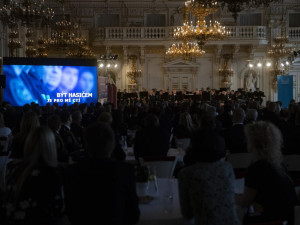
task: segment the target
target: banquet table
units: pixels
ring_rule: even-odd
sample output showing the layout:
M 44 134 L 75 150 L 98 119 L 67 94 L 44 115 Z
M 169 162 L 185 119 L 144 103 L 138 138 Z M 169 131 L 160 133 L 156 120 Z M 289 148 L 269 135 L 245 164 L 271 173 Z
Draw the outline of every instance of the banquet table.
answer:
M 178 162 L 183 162 L 183 158 L 185 153 L 183 150 L 174 148 L 170 148 L 167 154 L 167 156 L 174 156 L 176 157 Z M 136 160 L 135 161 L 134 151 L 132 147 L 128 147 L 130 148 L 127 148 L 126 153 L 126 159 L 124 159 L 128 162 L 133 162 L 133 164 Z
M 155 192 L 155 190 L 150 184 L 148 195 L 154 196 L 154 200 L 147 204 L 140 204 L 140 209 L 141 213 L 140 218 L 138 225 L 171 225 L 181 225 L 185 224 L 185 222 L 181 215 L 180 208 L 178 189 L 178 180 L 174 178 L 158 178 L 157 180 L 158 188 L 158 192 Z M 235 193 L 243 193 L 244 189 L 244 178 L 236 179 L 234 184 L 235 188 Z

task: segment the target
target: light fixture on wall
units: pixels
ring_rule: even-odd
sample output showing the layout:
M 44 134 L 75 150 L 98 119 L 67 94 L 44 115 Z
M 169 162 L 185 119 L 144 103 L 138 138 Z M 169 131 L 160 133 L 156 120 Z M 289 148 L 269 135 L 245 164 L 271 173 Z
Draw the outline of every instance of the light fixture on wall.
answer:
M 229 62 L 232 57 L 232 55 L 230 54 L 224 54 L 222 57 L 223 63 L 222 67 L 219 70 L 219 74 L 222 78 L 221 83 L 223 88 L 230 88 L 232 84 L 231 79 L 234 73 L 233 69 L 229 68 Z
M 141 70 L 138 70 L 137 67 L 137 56 L 133 55 L 129 57 L 130 62 L 131 60 L 130 70 L 131 71 L 127 72 L 127 76 L 130 80 L 130 85 L 137 85 L 138 83 L 138 78 L 142 76 L 142 74 Z

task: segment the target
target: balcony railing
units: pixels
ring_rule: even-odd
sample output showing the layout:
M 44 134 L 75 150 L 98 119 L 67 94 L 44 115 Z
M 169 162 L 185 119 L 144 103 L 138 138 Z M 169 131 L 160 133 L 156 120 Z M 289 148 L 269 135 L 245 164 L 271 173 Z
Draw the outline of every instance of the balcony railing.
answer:
M 175 27 L 107 27 L 105 28 L 97 28 L 95 31 L 95 41 L 112 40 L 171 40 L 173 37 L 173 31 Z M 225 30 L 229 32 L 229 39 L 242 39 L 247 40 L 245 39 L 258 40 L 264 40 L 267 38 L 266 31 L 266 26 L 227 26 Z M 297 34 L 300 36 L 300 29 Z
M 290 41 L 299 41 L 300 39 L 300 27 L 296 27 L 292 28 L 289 28 L 288 31 L 288 37 Z

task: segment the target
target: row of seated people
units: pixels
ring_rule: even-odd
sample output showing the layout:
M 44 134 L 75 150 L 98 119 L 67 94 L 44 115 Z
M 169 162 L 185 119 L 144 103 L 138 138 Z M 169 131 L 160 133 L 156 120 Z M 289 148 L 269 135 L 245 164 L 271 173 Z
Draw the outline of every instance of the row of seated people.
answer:
M 224 156 L 226 143 L 226 135 L 223 135 L 224 129 L 220 129 L 220 121 L 223 121 L 216 116 L 216 113 L 211 106 L 201 110 L 202 113 L 198 113 L 195 121 L 193 121 L 194 115 L 192 116 L 184 110 L 172 116 L 169 116 L 173 114 L 166 115 L 166 112 L 163 113 L 152 109 L 146 112 L 141 110 L 142 117 L 145 124 L 137 131 L 135 140 L 134 140 L 134 150 L 137 158 L 141 156 L 156 155 L 156 156 L 166 155 L 169 147 L 171 129 L 165 129 L 174 126 L 173 134 L 179 138 L 184 137 L 185 135 L 191 138 L 191 148 L 189 148 L 185 157 L 185 168 L 179 172 L 179 180 L 184 180 L 179 182 L 184 184 L 188 178 L 181 174 L 186 174 L 184 171 L 189 171 L 188 168 L 193 168 L 189 166 L 197 166 L 199 163 L 216 162 L 218 165 L 220 158 Z M 73 131 L 67 135 L 69 137 L 65 139 L 63 133 L 60 134 L 61 129 L 56 130 L 52 129 L 52 133 L 58 150 L 55 150 L 57 158 L 60 162 L 62 158 L 59 158 L 60 152 L 55 134 L 59 134 L 63 145 L 68 146 L 68 143 L 70 143 L 71 152 L 68 151 L 68 156 L 77 149 L 85 148 L 86 150 L 83 160 L 79 160 L 79 162 L 73 166 L 70 166 L 75 169 L 69 173 L 69 167 L 63 170 L 62 180 L 64 183 L 67 214 L 70 215 L 69 218 L 73 224 L 89 224 L 86 218 L 92 218 L 94 216 L 86 217 L 89 209 L 94 214 L 100 213 L 89 208 L 87 208 L 87 205 L 91 205 L 91 207 L 99 209 L 99 207 L 94 207 L 93 203 L 83 202 L 86 199 L 81 193 L 89 193 L 89 197 L 94 197 L 90 195 L 94 195 L 96 201 L 97 194 L 101 195 L 105 192 L 98 191 L 101 190 L 96 184 L 103 185 L 103 181 L 105 183 L 115 184 L 116 180 L 112 180 L 108 178 L 115 177 L 117 180 L 119 177 L 116 174 L 106 174 L 98 173 L 97 170 L 99 165 L 99 170 L 107 170 L 103 168 L 111 168 L 115 173 L 119 173 L 134 184 L 133 168 L 128 166 L 132 172 L 124 174 L 114 167 L 121 166 L 125 173 L 127 171 L 122 166 L 127 167 L 121 163 L 114 160 L 111 162 L 111 154 L 103 154 L 97 151 L 104 151 L 103 149 L 110 147 L 105 143 L 106 140 L 110 140 L 109 131 L 101 132 L 100 131 L 103 127 L 102 125 L 89 133 L 87 128 L 86 135 L 81 136 L 86 138 L 79 139 L 75 142 L 73 136 L 77 136 L 73 128 Z M 250 193 L 245 192 L 245 196 L 240 196 L 236 198 L 241 200 L 237 200 L 239 204 L 243 206 L 248 206 L 252 201 L 249 201 L 248 195 L 252 196 L 252 200 L 258 201 L 265 209 L 268 212 L 275 210 L 279 211 L 278 205 L 284 205 L 287 210 L 283 210 L 282 212 L 275 215 L 278 215 L 277 219 L 291 220 L 291 207 L 296 203 L 291 196 L 295 192 L 291 191 L 292 184 L 287 182 L 286 176 L 280 177 L 281 183 L 287 184 L 284 187 L 286 190 L 283 190 L 279 188 L 274 190 L 272 194 L 273 196 L 283 196 L 290 200 L 290 202 L 283 202 L 278 201 L 278 205 L 277 204 L 272 205 L 273 209 L 267 208 L 270 207 L 270 204 L 266 204 L 266 199 L 261 199 L 261 189 L 263 185 L 264 191 L 267 189 L 265 183 L 262 183 L 265 179 L 257 176 L 257 170 L 263 171 L 271 166 L 273 168 L 274 164 L 276 169 L 271 169 L 271 173 L 278 171 L 278 167 L 276 165 L 280 164 L 280 159 L 277 160 L 276 158 L 274 162 L 272 161 L 273 159 L 269 159 L 267 155 L 266 158 L 262 158 L 266 156 L 257 156 L 257 161 L 263 159 L 268 162 L 271 161 L 271 165 L 265 163 L 263 160 L 263 165 L 255 165 L 251 177 L 250 171 L 246 177 L 246 186 L 248 186 Z M 261 128 L 257 127 L 257 130 L 248 135 L 256 137 L 255 134 L 259 133 L 260 140 L 252 140 L 252 146 L 248 140 L 247 144 L 247 149 L 258 149 L 262 147 L 258 144 L 258 146 L 253 146 L 253 142 L 262 143 L 266 141 L 265 145 L 273 144 L 272 149 L 276 150 L 276 154 L 272 153 L 272 155 L 281 154 L 277 152 L 277 150 L 280 152 L 280 133 L 277 128 L 267 123 L 260 124 Z M 15 174 L 18 177 L 18 173 L 20 173 L 27 168 L 27 163 L 31 166 L 32 173 L 30 173 L 35 178 L 36 174 L 40 174 L 33 169 L 36 165 L 31 165 L 26 162 L 26 157 L 29 157 L 28 160 L 31 162 L 33 158 L 31 158 L 30 153 L 35 149 L 37 151 L 41 150 L 41 147 L 30 147 L 31 150 L 25 150 L 26 148 L 23 149 L 22 153 L 28 152 L 28 154 L 21 154 L 21 157 L 15 158 L 21 160 L 21 164 L 19 164 L 18 160 L 15 166 L 14 164 L 8 165 L 7 182 L 5 192 L 10 193 L 10 187 L 14 186 L 9 184 L 11 182 L 13 183 L 17 181 L 17 178 L 9 179 L 10 175 L 9 174 Z M 229 185 L 232 184 L 232 176 L 224 173 L 218 181 L 209 178 L 207 182 L 214 182 L 213 185 L 220 187 L 228 187 L 227 191 L 225 194 L 230 199 L 227 206 L 228 210 L 234 210 L 235 204 L 232 203 L 232 196 L 234 196 L 234 192 Z M 199 215 L 191 214 L 186 214 L 185 206 L 186 198 L 192 199 L 189 197 L 181 194 L 181 206 L 183 215 L 186 219 L 195 218 L 198 222 L 196 224 L 203 224 L 203 223 L 199 223 L 198 217 Z M 19 207 L 17 211 L 11 211 L 10 217 L 7 218 L 11 222 L 13 221 L 13 224 L 21 224 L 14 216 L 23 219 L 28 217 L 24 217 L 24 212 L 22 210 L 18 213 Z M 64 111 L 61 112 L 59 118 L 65 123 L 67 128 L 72 127 L 70 113 Z M 107 210 L 110 212 L 110 214 L 107 211 L 106 214 L 108 219 L 114 216 L 121 220 L 123 217 L 119 214 L 112 215 L 115 211 L 124 213 L 123 209 L 118 208 L 118 210 L 113 207 L 109 209 L 107 206 Z M 27 130 L 27 136 L 23 146 L 26 146 L 27 139 L 30 144 L 38 143 L 29 139 L 30 135 L 29 135 L 34 129 L 44 129 L 44 128 L 39 128 L 38 122 L 32 122 L 38 125 L 31 127 Z M 112 116 L 115 113 L 101 113 L 98 120 L 111 124 Z M 112 133 L 110 136 L 113 136 L 110 151 L 115 152 L 116 150 L 115 146 L 118 145 L 118 135 Z M 122 196 L 119 196 L 116 198 L 111 195 L 106 197 L 113 203 L 117 202 L 115 206 L 122 203 L 124 207 Z M 101 159 L 101 162 L 92 163 L 95 157 L 90 155 L 90 151 L 96 151 Z M 30 115 L 35 115 L 32 112 L 24 113 L 24 121 L 38 121 L 38 117 L 30 120 L 25 116 Z M 227 164 L 220 166 L 221 169 L 224 165 L 227 169 L 222 168 L 229 173 L 232 173 L 232 168 Z M 48 124 L 49 127 L 54 125 L 52 117 L 57 115 L 49 115 Z M 136 202 L 137 205 L 136 195 L 132 194 L 136 191 L 132 189 L 132 193 L 131 193 L 132 199 L 130 201 Z M 72 198 L 68 200 L 69 195 L 67 189 L 72 186 L 72 189 L 70 192 L 74 194 Z M 241 108 L 237 108 L 234 111 L 236 114 L 243 114 Z M 209 199 L 211 202 L 208 205 L 216 201 L 218 202 L 220 201 L 217 197 Z M 36 189 L 28 188 L 23 189 L 29 192 L 32 189 L 34 194 L 39 192 L 36 191 Z M 218 153 L 212 156 L 207 156 L 208 152 L 215 154 L 213 150 L 218 150 Z M 47 195 L 42 194 L 41 192 L 39 196 L 34 196 L 34 198 L 43 198 Z M 231 215 L 231 214 L 221 213 L 216 217 L 222 220 L 222 217 L 220 215 Z M 16 200 L 16 197 L 14 194 L 6 194 L 4 196 L 12 196 L 12 199 Z M 233 216 L 230 224 L 235 224 L 236 215 Z M 85 215 L 85 222 L 80 221 L 80 215 Z M 171 124 L 166 121 L 171 120 L 177 120 L 177 123 Z M 75 214 L 75 219 L 69 214 L 68 209 Z M 4 210 L 10 210 L 9 207 L 12 205 L 8 204 L 4 204 L 6 207 Z M 34 214 L 29 213 L 34 219 L 37 219 L 39 223 L 41 224 L 40 218 L 34 218 Z M 180 188 L 180 193 L 184 193 L 185 185 Z M 278 175 L 270 184 L 274 184 L 274 182 L 278 182 Z M 270 215 L 265 215 L 265 219 L 276 219 L 274 217 L 270 218 Z M 210 196 L 209 190 L 201 190 L 201 192 L 206 193 Z M 212 221 L 212 218 L 208 218 L 202 215 L 201 218 Z M 188 177 L 199 176 L 198 172 L 193 175 L 189 174 Z M 58 200 L 58 208 L 62 198 L 56 196 Z M 111 224 L 122 224 L 120 221 L 111 222 Z M 115 194 L 116 189 L 113 190 L 111 185 L 109 190 Z M 75 210 L 83 210 L 84 213 L 80 214 Z M 20 176 L 23 179 L 20 184 L 23 185 L 25 177 Z M 10 198 L 2 200 L 5 202 L 10 202 Z M 221 204 L 219 209 L 224 210 L 224 205 Z M 200 193 L 196 194 L 197 198 L 194 199 L 201 198 Z M 49 185 L 50 190 L 56 189 L 53 186 Z M 67 178 L 74 178 L 74 181 L 68 181 Z M 45 178 L 42 178 L 42 183 L 46 184 Z M 136 221 L 134 219 L 127 223 L 135 223 Z M 124 109 L 121 114 L 116 114 L 120 116 L 126 112 Z M 210 224 L 221 224 L 216 221 Z M 266 196 L 269 203 L 270 195 Z M 290 194 L 288 196 L 285 191 L 288 190 Z M 197 122 L 197 129 L 193 122 Z M 49 144 L 53 152 L 53 145 Z M 46 201 L 53 201 L 53 199 L 46 199 Z M 258 132 L 259 129 L 268 128 Z M 43 156 L 47 158 L 51 156 L 48 155 Z M 94 177 L 102 177 L 102 179 L 98 179 Z M 137 212 L 137 210 L 131 209 L 133 212 Z M 137 213 L 133 217 L 137 219 Z M 256 219 L 264 219 L 264 216 Z M 203 211 L 200 210 L 196 212 L 202 213 Z M 72 209 L 72 206 L 79 208 Z M 24 199 L 19 199 L 23 203 Z M 73 202 L 68 206 L 68 202 Z M 28 193 L 23 194 L 27 197 Z M 42 133 L 42 130 L 36 133 Z M 270 132 L 270 138 L 267 135 Z M 41 163 L 42 167 L 46 165 Z M 250 174 L 250 178 L 247 178 L 247 176 Z M 198 184 L 194 183 L 196 188 Z M 78 191 L 75 186 L 78 185 Z M 22 164 L 25 163 L 24 167 L 22 167 Z M 44 220 L 42 223 L 47 224 Z M 73 119 L 76 118 L 75 113 Z M 273 140 L 278 140 L 278 142 L 275 142 Z M 82 143 L 77 146 L 75 144 Z M 247 132 L 244 134 L 247 137 Z M 206 159 L 206 156 L 211 159 Z M 29 211 L 33 209 L 31 208 L 28 209 Z M 214 144 L 220 142 L 221 144 Z M 225 179 L 230 178 L 229 181 Z M 94 186 L 98 188 L 93 189 Z M 47 188 L 44 190 L 48 192 Z M 29 224 L 36 224 L 32 222 Z M 223 137 L 225 137 L 225 143 Z M 245 139 L 249 140 L 249 137 Z M 17 152 L 13 149 L 13 152 Z M 18 169 L 19 166 L 22 169 Z M 39 182 L 39 181 L 33 181 L 33 182 Z M 95 182 L 95 183 L 89 183 L 89 182 Z M 135 185 L 131 184 L 131 187 Z M 253 192 L 253 188 L 256 192 Z M 80 197 L 84 197 L 82 200 Z M 191 211 L 195 211 L 192 208 Z M 66 173 L 69 175 L 65 176 Z M 82 209 L 83 206 L 86 208 Z M 247 123 L 252 123 L 249 121 Z M 208 138 L 213 137 L 213 139 Z M 46 164 L 51 166 L 51 164 Z M 14 171 L 19 171 L 15 173 Z M 186 177 L 181 179 L 181 177 Z M 117 187 L 113 186 L 119 190 Z M 27 202 L 25 201 L 25 206 Z M 32 204 L 32 206 L 37 204 Z M 80 201 L 80 206 L 78 206 Z M 203 113 L 204 110 L 206 113 Z M 119 124 L 120 127 L 123 127 Z M 250 179 L 250 182 L 247 181 Z M 43 205 L 45 202 L 42 202 Z
M 242 100 L 248 100 L 246 101 L 252 100 L 261 102 L 263 101 L 264 93 L 258 89 L 254 91 L 247 91 L 240 89 L 236 91 L 227 89 L 222 89 L 218 90 L 207 88 L 205 91 L 202 87 L 201 91 L 197 89 L 195 92 L 185 91 L 187 90 L 180 91 L 174 90 L 170 92 L 162 90 L 158 91 L 154 89 L 148 92 L 145 90 L 138 93 L 137 92 L 127 93 L 126 89 L 122 92 L 118 89 L 117 96 L 118 101 L 122 101 L 130 99 L 141 99 L 152 102 L 157 101 L 179 101 L 188 100 L 209 102 L 212 101 L 217 101 Z

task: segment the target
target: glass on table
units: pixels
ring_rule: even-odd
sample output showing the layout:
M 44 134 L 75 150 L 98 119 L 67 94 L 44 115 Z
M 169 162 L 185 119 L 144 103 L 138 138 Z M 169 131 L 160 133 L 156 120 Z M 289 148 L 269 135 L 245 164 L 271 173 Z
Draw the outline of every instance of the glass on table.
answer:
M 170 212 L 171 214 L 173 210 L 174 192 L 175 179 L 173 178 L 169 178 L 166 180 L 165 187 L 165 188 L 162 194 L 163 202 L 164 213 L 169 214 Z
M 148 166 L 149 172 L 149 195 L 150 195 L 154 197 L 158 197 L 159 195 L 157 179 L 157 171 L 156 173 L 157 169 L 156 166 Z

